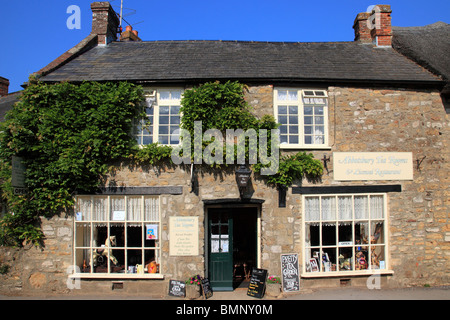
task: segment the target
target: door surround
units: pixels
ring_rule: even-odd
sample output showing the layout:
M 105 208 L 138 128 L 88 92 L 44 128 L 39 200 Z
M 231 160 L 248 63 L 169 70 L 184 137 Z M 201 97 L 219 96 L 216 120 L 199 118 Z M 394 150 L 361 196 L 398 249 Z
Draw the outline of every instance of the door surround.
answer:
M 208 276 L 209 272 L 209 239 L 210 239 L 208 227 L 209 215 L 209 209 L 230 209 L 237 208 L 241 209 L 250 208 L 256 208 L 256 267 L 259 268 L 261 267 L 261 218 L 262 204 L 265 201 L 261 199 L 250 199 L 245 201 L 241 201 L 241 199 L 216 199 L 214 200 L 204 200 L 204 213 L 205 217 L 204 222 L 204 247 L 205 269 L 205 276 Z

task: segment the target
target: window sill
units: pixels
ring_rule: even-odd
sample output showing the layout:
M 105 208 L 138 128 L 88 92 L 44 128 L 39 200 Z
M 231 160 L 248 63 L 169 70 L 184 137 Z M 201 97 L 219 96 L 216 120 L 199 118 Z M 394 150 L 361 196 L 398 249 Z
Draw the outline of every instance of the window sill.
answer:
M 301 274 L 301 278 L 313 278 L 334 277 L 343 277 L 362 276 L 383 275 L 390 275 L 394 274 L 394 270 L 361 270 L 359 271 L 353 271 L 335 272 L 337 271 L 331 272 L 313 272 L 303 273 Z
M 149 273 L 139 274 L 131 274 L 111 273 L 109 274 L 105 273 L 75 273 L 68 276 L 71 279 L 164 279 L 164 275 L 162 274 Z

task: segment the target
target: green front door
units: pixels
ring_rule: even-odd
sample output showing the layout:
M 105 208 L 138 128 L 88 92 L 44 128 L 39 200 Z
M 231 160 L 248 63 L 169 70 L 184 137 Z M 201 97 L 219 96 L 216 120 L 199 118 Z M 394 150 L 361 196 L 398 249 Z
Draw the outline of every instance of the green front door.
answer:
M 233 222 L 231 211 L 230 213 L 228 209 L 210 209 L 208 213 L 209 255 L 209 280 L 214 291 L 233 291 Z

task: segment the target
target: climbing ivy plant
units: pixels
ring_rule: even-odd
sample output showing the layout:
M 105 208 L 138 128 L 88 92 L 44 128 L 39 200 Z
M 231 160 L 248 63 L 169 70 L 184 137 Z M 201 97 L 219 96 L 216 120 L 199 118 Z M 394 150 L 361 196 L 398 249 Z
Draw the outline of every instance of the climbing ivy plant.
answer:
M 125 160 L 132 161 L 139 165 L 151 165 L 171 161 L 172 148 L 155 143 L 142 147 L 138 146 L 133 134 L 136 122 L 146 121 L 142 87 L 127 82 L 101 83 L 94 82 L 46 84 L 31 78 L 29 84 L 22 94 L 20 100 L 6 116 L 0 127 L 0 179 L 2 183 L 2 198 L 8 203 L 9 211 L 0 221 L 0 245 L 19 245 L 29 242 L 38 245 L 43 241 L 43 234 L 40 228 L 40 217 L 50 218 L 74 206 L 74 195 L 78 192 L 91 192 L 103 184 L 107 172 L 115 162 Z M 223 132 L 227 129 L 256 129 L 268 129 L 270 142 L 270 129 L 276 129 L 278 125 L 272 115 L 265 115 L 260 119 L 254 116 L 244 98 L 246 86 L 237 82 L 229 81 L 225 83 L 210 82 L 185 91 L 181 109 L 183 115 L 181 127 L 194 135 L 194 121 L 202 121 L 202 133 L 209 129 L 217 129 Z M 280 158 L 279 169 L 275 175 L 265 177 L 268 184 L 288 186 L 305 175 L 318 178 L 323 172 L 322 164 L 310 154 L 299 153 Z M 26 182 L 28 193 L 20 195 L 14 194 L 11 182 L 11 160 L 13 156 L 21 157 L 26 167 Z M 253 166 L 255 172 L 259 172 L 264 164 L 258 163 Z M 246 145 L 246 159 L 250 147 Z M 203 150 L 208 142 L 203 145 Z
M 39 226 L 40 216 L 49 218 L 73 206 L 75 191 L 88 192 L 93 190 L 100 184 L 110 165 L 131 151 L 136 142 L 132 134 L 134 121 L 141 119 L 145 116 L 142 100 L 142 88 L 126 82 L 108 83 L 86 82 L 79 84 L 64 83 L 48 84 L 30 79 L 30 85 L 22 92 L 20 100 L 6 116 L 0 128 L 0 169 L 3 197 L 7 202 L 10 212 L 2 219 L 0 229 L 0 238 L 3 243 L 8 242 L 21 243 L 29 241 L 38 244 L 43 236 Z M 22 195 L 14 195 L 11 183 L 11 156 L 22 157 L 26 170 L 26 184 L 28 192 Z

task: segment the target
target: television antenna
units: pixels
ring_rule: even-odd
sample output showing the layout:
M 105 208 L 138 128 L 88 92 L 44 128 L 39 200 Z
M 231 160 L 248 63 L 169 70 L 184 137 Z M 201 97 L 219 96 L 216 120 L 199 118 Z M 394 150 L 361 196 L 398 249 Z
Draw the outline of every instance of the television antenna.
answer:
M 120 22 L 119 24 L 120 28 L 122 25 L 122 21 L 123 21 L 129 25 L 132 26 L 133 24 L 133 26 L 141 23 L 145 21 L 141 21 L 132 24 L 123 18 L 136 14 L 136 10 L 131 8 L 127 8 L 123 6 L 123 0 L 121 0 L 120 6 L 119 17 Z M 116 0 L 111 0 L 111 2 L 114 2 Z M 119 6 L 112 6 L 117 8 Z M 124 10 L 128 12 L 124 13 Z

